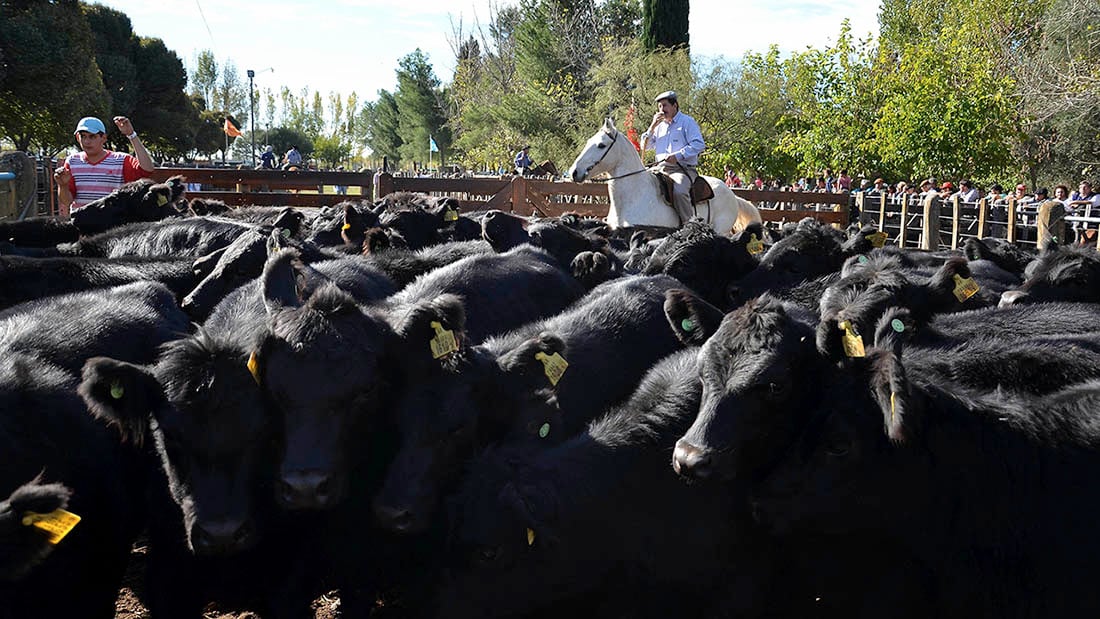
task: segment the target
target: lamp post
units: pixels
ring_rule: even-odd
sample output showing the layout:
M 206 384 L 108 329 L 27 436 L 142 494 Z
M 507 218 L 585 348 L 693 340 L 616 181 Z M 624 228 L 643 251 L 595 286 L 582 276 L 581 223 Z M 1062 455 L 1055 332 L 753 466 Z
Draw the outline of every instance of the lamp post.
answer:
M 255 145 L 255 101 L 253 84 L 253 80 L 257 72 L 248 68 L 247 73 L 249 80 L 250 112 L 249 120 L 251 137 L 251 161 L 252 167 L 254 170 L 256 166 Z M 259 71 L 259 74 L 275 70 L 271 67 Z
M 255 71 L 250 69 L 246 71 L 249 79 L 250 109 L 250 114 L 251 152 L 251 165 L 254 170 L 256 166 L 255 151 L 255 134 L 254 125 L 255 109 L 253 83 L 253 79 L 255 76 Z

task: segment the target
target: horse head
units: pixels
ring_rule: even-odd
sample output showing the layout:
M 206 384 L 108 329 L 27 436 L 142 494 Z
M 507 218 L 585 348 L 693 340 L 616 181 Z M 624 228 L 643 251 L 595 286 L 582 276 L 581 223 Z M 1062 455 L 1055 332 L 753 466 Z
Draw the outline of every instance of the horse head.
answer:
M 570 169 L 568 175 L 574 182 L 581 182 L 591 175 L 610 172 L 621 159 L 621 152 L 611 155 L 611 151 L 618 151 L 620 134 L 611 118 L 607 118 L 599 130 L 587 140 L 581 152 L 575 160 Z

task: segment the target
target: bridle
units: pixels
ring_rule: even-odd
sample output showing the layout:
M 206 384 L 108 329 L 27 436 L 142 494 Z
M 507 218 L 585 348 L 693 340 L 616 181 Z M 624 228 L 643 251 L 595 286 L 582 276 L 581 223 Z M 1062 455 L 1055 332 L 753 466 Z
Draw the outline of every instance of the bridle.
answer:
M 588 168 L 589 171 L 600 164 L 610 152 L 621 132 L 616 131 L 611 142 L 607 147 L 601 156 L 593 165 Z M 644 167 L 642 169 L 618 176 L 613 176 L 602 179 L 590 179 L 598 182 L 606 182 L 624 178 L 645 172 L 649 169 Z

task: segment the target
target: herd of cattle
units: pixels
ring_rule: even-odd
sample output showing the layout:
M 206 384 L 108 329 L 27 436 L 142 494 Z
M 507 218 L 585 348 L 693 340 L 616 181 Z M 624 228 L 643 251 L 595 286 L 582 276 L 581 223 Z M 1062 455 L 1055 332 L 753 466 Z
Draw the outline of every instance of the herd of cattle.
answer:
M 393 616 L 809 617 L 1080 617 L 1100 614 L 1100 259 L 1094 251 L 1051 247 L 1036 256 L 1006 243 L 968 241 L 965 252 L 922 252 L 891 247 L 871 228 L 844 232 L 806 220 L 773 232 L 754 227 L 729 238 L 695 221 L 663 238 L 622 237 L 597 221 L 574 216 L 533 221 L 499 212 L 461 215 L 450 199 L 398 193 L 374 204 L 351 202 L 309 214 L 289 208 L 234 208 L 185 196 L 181 178 L 160 185 L 140 180 L 74 214 L 72 221 L 32 220 L 0 226 L 0 617 L 110 617 L 135 541 L 147 546 L 142 600 L 154 617 L 200 617 L 209 603 L 254 610 L 264 617 L 305 617 L 319 594 L 338 588 L 342 617 Z

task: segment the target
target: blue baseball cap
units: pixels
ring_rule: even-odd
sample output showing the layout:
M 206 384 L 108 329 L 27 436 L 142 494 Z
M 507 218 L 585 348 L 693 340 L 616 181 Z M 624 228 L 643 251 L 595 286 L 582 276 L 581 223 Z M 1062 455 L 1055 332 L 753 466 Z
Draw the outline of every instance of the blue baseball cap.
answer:
M 106 134 L 106 129 L 103 123 L 98 118 L 92 117 L 84 117 L 79 122 L 74 133 L 78 133 L 81 131 L 85 131 L 93 134 L 98 133 L 102 133 Z

